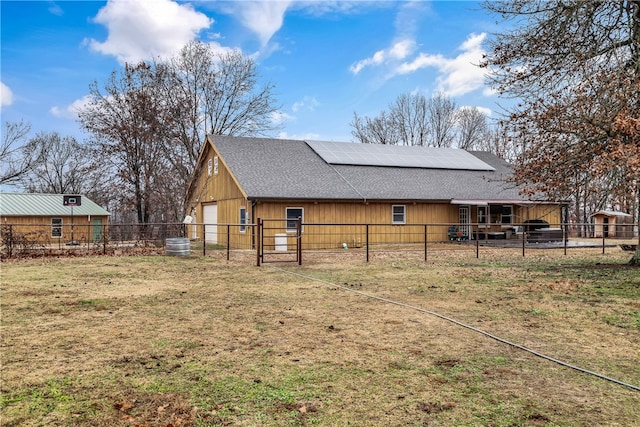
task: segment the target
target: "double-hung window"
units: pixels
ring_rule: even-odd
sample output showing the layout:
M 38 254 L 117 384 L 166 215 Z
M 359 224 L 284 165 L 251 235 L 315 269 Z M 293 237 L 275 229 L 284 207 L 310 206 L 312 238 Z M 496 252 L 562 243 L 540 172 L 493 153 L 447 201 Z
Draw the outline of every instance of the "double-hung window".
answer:
M 304 213 L 303 208 L 286 208 L 286 232 L 296 232 L 297 226 L 297 221 L 299 217 L 304 223 Z
M 248 224 L 248 217 L 246 209 L 247 208 L 241 207 L 239 211 L 239 225 L 240 223 L 239 231 L 243 233 L 246 232 L 246 224 Z
M 392 223 L 395 224 L 405 224 L 406 220 L 406 218 L 405 205 L 393 205 L 392 208 Z
M 503 205 L 501 211 L 501 224 L 512 224 L 513 210 L 512 205 Z

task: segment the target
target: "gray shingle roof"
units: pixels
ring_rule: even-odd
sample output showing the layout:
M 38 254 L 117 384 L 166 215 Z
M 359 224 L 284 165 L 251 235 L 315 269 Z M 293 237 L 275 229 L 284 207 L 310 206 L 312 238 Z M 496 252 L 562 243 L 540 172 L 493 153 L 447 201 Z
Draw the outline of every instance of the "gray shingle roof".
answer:
M 332 165 L 327 163 L 311 149 L 305 141 L 221 136 L 211 136 L 212 140 L 219 153 L 250 199 L 315 199 L 372 200 L 450 200 L 454 199 L 527 201 L 514 186 L 505 180 L 512 174 L 508 164 L 492 154 L 483 152 L 469 152 L 492 167 L 495 171 L 484 171 L 345 165 Z M 417 155 L 423 155 L 426 151 L 419 147 L 413 147 Z
M 71 216 L 71 208 L 63 205 L 63 194 L 57 194 L 17 193 L 0 193 L 0 215 L 4 217 L 7 216 Z M 111 215 L 107 211 L 86 197 L 82 195 L 81 206 L 73 207 L 73 215 L 79 215 L 106 216 Z

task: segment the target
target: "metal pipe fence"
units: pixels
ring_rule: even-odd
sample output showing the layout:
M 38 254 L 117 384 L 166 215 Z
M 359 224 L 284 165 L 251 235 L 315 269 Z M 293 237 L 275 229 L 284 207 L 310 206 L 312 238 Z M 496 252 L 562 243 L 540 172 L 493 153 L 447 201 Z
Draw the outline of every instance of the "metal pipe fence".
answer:
M 5 223 L 0 226 L 0 255 L 3 259 L 30 256 L 156 254 L 167 254 L 166 239 L 183 238 L 188 244 L 187 256 L 221 256 L 229 260 L 234 256 L 250 259 L 254 257 L 257 266 L 267 262 L 295 262 L 301 265 L 307 257 L 316 255 L 342 257 L 346 254 L 369 262 L 379 256 L 413 257 L 427 261 L 429 257 L 444 251 L 454 251 L 464 256 L 480 258 L 489 249 L 507 249 L 522 258 L 532 251 L 549 250 L 567 252 L 587 248 L 596 249 L 604 255 L 609 251 L 634 250 L 638 243 L 637 227 L 629 224 L 619 225 L 610 229 L 592 224 L 546 224 L 543 228 L 529 223 L 505 225 L 431 223 L 427 224 L 323 223 L 306 223 L 301 220 L 259 219 L 253 224 L 183 224 L 179 223 L 139 224 L 17 224 Z

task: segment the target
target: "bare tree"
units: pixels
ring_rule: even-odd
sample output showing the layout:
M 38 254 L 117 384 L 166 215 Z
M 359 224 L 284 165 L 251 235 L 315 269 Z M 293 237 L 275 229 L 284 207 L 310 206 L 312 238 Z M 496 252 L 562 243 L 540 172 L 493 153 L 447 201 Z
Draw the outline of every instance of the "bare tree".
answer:
M 523 154 L 516 165 L 516 177 L 520 182 L 529 184 L 531 191 L 555 192 L 570 170 L 616 179 L 610 196 L 625 199 L 640 199 L 640 91 L 640 1 L 632 0 L 585 2 L 581 1 L 549 2 L 545 0 L 505 1 L 485 1 L 484 8 L 515 24 L 508 26 L 511 30 L 495 36 L 484 64 L 491 72 L 491 81 L 499 93 L 520 99 L 509 113 L 508 128 L 523 143 Z M 631 263 L 640 264 L 640 245 Z M 640 227 L 640 216 L 636 210 L 635 214 Z
M 62 194 L 67 193 L 84 193 L 90 189 L 88 177 L 89 173 L 89 164 L 91 160 L 88 149 L 77 142 L 75 138 L 69 136 L 63 137 L 56 132 L 41 132 L 29 142 L 29 147 L 41 153 L 46 160 L 37 164 L 21 178 L 21 183 L 27 192 L 32 192 Z
M 254 60 L 237 51 L 214 55 L 216 67 L 212 71 L 214 95 L 206 99 L 206 128 L 208 133 L 216 135 L 247 136 L 259 136 L 268 134 L 277 129 L 272 120 L 272 114 L 278 111 L 272 93 L 273 85 L 268 84 L 258 88 L 258 75 Z
M 368 117 L 360 117 L 354 111 L 354 119 L 350 124 L 352 127 L 352 134 L 356 140 L 362 143 L 379 144 L 396 145 L 400 143 L 400 138 L 397 129 L 393 124 L 392 120 L 384 110 L 380 115 L 372 119 Z
M 173 126 L 172 110 L 158 99 L 157 81 L 161 81 L 160 74 L 164 72 L 163 67 L 156 67 L 142 62 L 136 65 L 127 64 L 121 73 L 113 72 L 104 87 L 104 93 L 95 81 L 90 87 L 90 101 L 86 107 L 78 113 L 81 126 L 93 135 L 99 145 L 99 161 L 110 162 L 118 178 L 120 190 L 135 209 L 139 223 L 144 224 L 149 222 L 158 194 L 158 183 L 170 168 L 161 143 Z
M 393 144 L 417 146 L 449 147 L 453 145 L 453 141 L 456 122 L 456 103 L 444 94 L 439 92 L 428 100 L 421 94 L 402 94 L 394 102 L 389 105 L 388 111 L 384 111 L 372 119 L 367 117 L 363 118 L 354 113 L 354 118 L 351 123 L 353 136 L 360 142 L 366 143 Z
M 513 138 L 506 135 L 499 121 L 486 129 L 484 138 L 485 144 L 480 148 L 483 150 L 488 151 L 503 159 L 509 163 L 513 164 L 518 157 L 519 153 L 517 150 L 518 146 L 514 142 Z
M 428 111 L 427 120 L 431 133 L 432 145 L 436 147 L 451 147 L 453 140 L 453 134 L 457 119 L 456 115 L 457 105 L 452 99 L 442 92 L 438 92 L 429 99 L 427 106 Z
M 181 220 L 184 214 L 184 196 L 207 133 L 234 135 L 263 135 L 277 129 L 271 117 L 277 111 L 272 94 L 273 86 L 269 84 L 259 87 L 257 70 L 254 61 L 238 52 L 215 53 L 210 46 L 200 42 L 192 42 L 185 46 L 178 55 L 168 61 L 142 62 L 136 65 L 127 64 L 121 72 L 114 71 L 102 90 L 95 81 L 90 87 L 91 102 L 79 115 L 81 125 L 94 136 L 100 157 L 112 162 L 111 168 L 120 183 L 118 187 L 128 196 L 120 198 L 122 204 L 135 206 L 138 222 Z
M 5 122 L 4 131 L 2 137 L 2 144 L 0 147 L 0 185 L 14 185 L 18 183 L 22 177 L 41 161 L 43 157 L 42 153 L 29 146 L 27 139 L 31 129 L 31 125 L 23 120 L 16 122 Z
M 423 95 L 415 94 L 403 94 L 396 99 L 395 103 L 390 106 L 391 124 L 399 134 L 400 140 L 400 144 L 412 146 L 425 146 L 429 145 L 429 126 L 427 120 L 427 101 Z
M 280 128 L 273 122 L 272 117 L 279 109 L 274 100 L 272 84 L 258 85 L 259 76 L 254 60 L 238 51 L 220 53 L 213 50 L 210 45 L 197 41 L 192 41 L 183 47 L 180 52 L 166 63 L 167 71 L 160 86 L 166 102 L 173 109 L 176 125 L 173 142 L 175 148 L 184 152 L 192 169 L 195 165 L 207 133 L 240 136 L 257 136 L 270 134 Z
M 389 104 L 388 111 L 382 111 L 377 117 L 371 118 L 358 116 L 354 111 L 354 119 L 350 124 L 353 128 L 352 133 L 356 140 L 365 143 L 392 144 L 414 146 L 450 146 L 452 133 L 455 122 L 455 103 L 440 93 L 436 101 L 433 97 L 429 101 L 421 94 L 402 94 L 394 102 Z M 434 123 L 441 127 L 439 131 L 433 128 Z M 452 108 L 450 112 L 443 110 L 443 106 Z M 447 102 L 436 105 L 438 101 L 447 99 Z M 440 140 L 441 145 L 437 145 L 436 140 Z
M 224 53 L 214 51 L 210 45 L 197 41 L 189 42 L 175 57 L 164 63 L 155 65 L 158 70 L 161 66 L 167 71 L 159 76 L 157 96 L 163 99 L 164 106 L 171 111 L 174 125 L 163 142 L 166 157 L 173 167 L 172 176 L 178 178 L 171 184 L 180 188 L 175 194 L 184 195 L 195 166 L 207 133 L 218 134 L 256 136 L 270 134 L 279 128 L 271 118 L 279 108 L 275 103 L 273 95 L 273 85 L 267 84 L 260 86 L 258 82 L 259 78 L 255 62 L 250 58 L 237 51 Z M 178 208 L 183 209 L 184 199 Z
M 486 150 L 487 148 L 485 141 L 489 129 L 486 115 L 480 111 L 477 107 L 463 107 L 457 111 L 457 124 L 458 148 L 466 150 Z

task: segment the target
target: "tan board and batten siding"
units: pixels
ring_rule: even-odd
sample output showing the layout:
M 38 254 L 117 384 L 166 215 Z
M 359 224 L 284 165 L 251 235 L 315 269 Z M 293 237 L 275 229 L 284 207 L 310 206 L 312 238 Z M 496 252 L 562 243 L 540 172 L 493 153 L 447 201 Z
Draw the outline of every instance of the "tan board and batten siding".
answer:
M 286 231 L 286 208 L 302 208 L 304 212 L 304 223 L 326 225 L 306 227 L 303 233 L 303 245 L 307 248 L 341 247 L 343 241 L 351 244 L 364 242 L 364 226 L 347 226 L 335 224 L 376 224 L 370 231 L 370 244 L 381 243 L 415 243 L 423 240 L 423 224 L 456 224 L 459 220 L 459 205 L 452 205 L 449 200 L 435 201 L 405 201 L 401 200 L 377 201 L 350 200 L 266 199 L 250 200 L 231 172 L 224 159 L 208 139 L 203 148 L 188 195 L 188 213 L 195 219 L 187 234 L 193 238 L 202 239 L 204 228 L 201 224 L 204 218 L 203 206 L 213 204 L 217 206 L 218 232 L 219 244 L 227 244 L 227 224 L 234 225 L 229 234 L 229 245 L 238 248 L 251 248 L 254 242 L 251 228 L 247 226 L 246 233 L 238 232 L 240 208 L 245 208 L 251 224 L 259 218 L 282 220 L 270 223 L 264 231 L 265 241 L 272 241 L 276 234 L 288 234 L 288 245 L 295 245 L 294 233 Z M 513 223 L 520 223 L 528 219 L 543 219 L 552 224 L 559 224 L 561 220 L 561 206 L 553 203 L 529 204 L 518 205 L 513 203 Z M 400 227 L 392 224 L 392 205 L 405 205 L 406 222 L 402 232 L 398 232 Z M 429 241 L 440 241 L 448 239 L 446 226 L 431 228 L 427 233 Z M 472 206 L 470 210 L 470 220 L 472 224 L 478 221 L 476 208 Z M 500 231 L 500 224 L 491 224 L 490 230 Z M 412 224 L 417 226 L 406 227 Z
M 97 240 L 101 242 L 103 233 L 108 232 L 108 217 L 102 216 L 96 216 L 92 217 L 84 216 L 63 216 L 59 215 L 53 217 L 62 219 L 61 228 L 61 234 L 53 236 L 51 230 L 53 228 L 51 222 L 52 217 L 46 216 L 12 217 L 3 217 L 2 222 L 4 226 L 11 225 L 13 231 L 23 235 L 27 235 L 35 242 L 44 243 L 61 240 L 63 243 L 71 240 L 73 230 L 73 240 L 84 242 Z M 97 232 L 101 238 L 96 239 Z M 101 228 L 98 233 L 96 227 Z
M 84 196 L 82 196 L 82 206 L 73 209 L 75 215 L 71 215 L 72 208 L 63 206 L 63 194 L 13 193 L 0 193 L 0 214 L 2 226 L 6 227 L 10 226 L 15 239 L 23 236 L 32 242 L 40 244 L 52 244 L 74 240 L 79 242 L 100 241 L 108 232 L 110 214 L 105 210 Z M 54 227 L 52 219 L 61 220 L 60 227 Z M 54 228 L 58 228 L 59 232 L 53 233 Z

